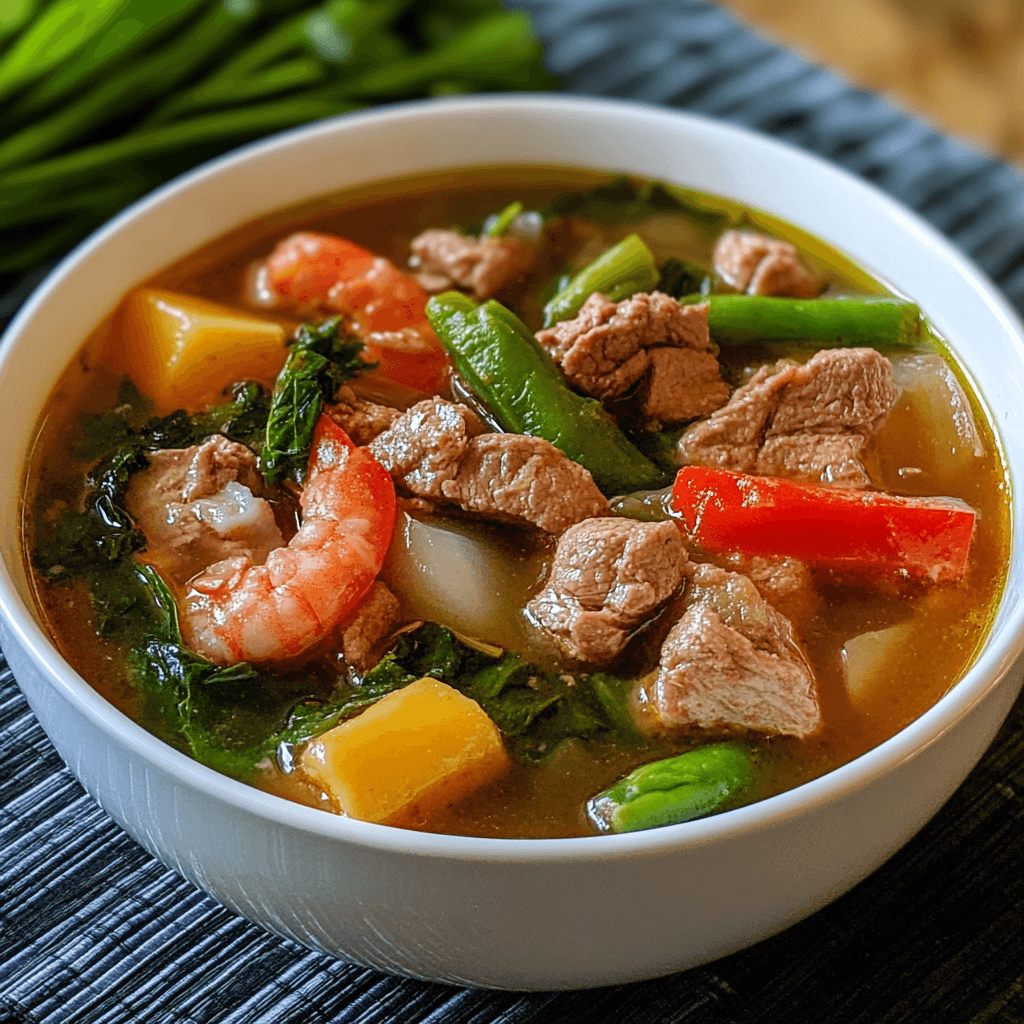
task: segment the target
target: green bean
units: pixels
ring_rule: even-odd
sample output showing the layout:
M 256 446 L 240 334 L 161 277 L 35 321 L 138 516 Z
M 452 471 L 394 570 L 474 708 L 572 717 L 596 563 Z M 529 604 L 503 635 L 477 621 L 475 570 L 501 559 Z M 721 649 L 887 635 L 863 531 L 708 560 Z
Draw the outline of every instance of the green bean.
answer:
M 488 218 L 488 223 L 485 223 L 483 234 L 488 237 L 500 237 L 506 232 L 512 223 L 523 211 L 523 204 L 519 199 L 510 204 L 492 218 Z
M 169 92 L 222 47 L 229 45 L 253 19 L 256 7 L 218 3 L 208 14 L 177 39 L 141 62 L 116 74 L 48 117 L 38 121 L 0 142 L 0 172 L 46 156 L 87 135 L 111 119 L 138 109 L 157 97 Z
M 639 292 L 649 292 L 658 284 L 659 273 L 650 250 L 637 234 L 632 234 L 605 252 L 575 277 L 546 304 L 544 311 L 544 328 L 550 327 L 557 322 L 573 318 L 592 293 L 599 292 L 612 301 L 617 302 Z
M 683 303 L 709 301 L 709 328 L 713 339 L 720 344 L 739 343 L 756 339 L 783 340 L 809 340 L 830 345 L 881 347 L 913 347 L 921 338 L 921 315 L 918 305 L 887 299 L 822 298 L 810 300 L 740 295 L 692 295 L 678 300 Z
M 4 40 L 21 30 L 31 19 L 36 12 L 39 5 L 39 0 L 5 0 L 0 7 L 0 41 Z
M 685 821 L 708 814 L 735 798 L 754 780 L 749 750 L 740 743 L 722 743 L 707 746 L 636 769 L 619 782 L 590 800 L 586 808 L 592 821 L 602 830 L 622 833 L 658 827 Z
M 132 0 L 91 0 L 90 4 L 78 0 L 59 0 L 35 19 L 0 60 L 0 99 L 4 99 L 56 67 L 67 58 L 81 49 L 121 13 Z
M 542 437 L 589 471 L 603 492 L 615 494 L 664 486 L 663 473 L 628 440 L 598 401 L 580 396 L 569 389 L 556 366 L 525 325 L 515 315 L 491 299 L 479 307 L 460 292 L 448 292 L 430 299 L 426 314 L 460 375 L 492 412 L 505 431 Z

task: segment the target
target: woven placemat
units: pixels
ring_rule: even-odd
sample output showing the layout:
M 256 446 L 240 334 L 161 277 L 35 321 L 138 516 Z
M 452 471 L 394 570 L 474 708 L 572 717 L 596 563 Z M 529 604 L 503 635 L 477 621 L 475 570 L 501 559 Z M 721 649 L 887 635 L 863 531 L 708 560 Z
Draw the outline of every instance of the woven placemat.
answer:
M 40 729 L 5 667 L 0 673 L 0 1024 L 286 1022 L 478 1024 L 579 1021 L 793 1024 L 927 1022 L 1020 1024 L 1024 1015 L 1024 704 L 1018 703 L 986 758 L 932 823 L 888 864 L 842 899 L 782 935 L 704 968 L 647 983 L 576 993 L 527 995 L 459 990 L 392 977 L 341 963 L 265 933 L 228 912 L 150 857 L 118 828 L 72 778 Z M 915 208 L 978 262 L 1020 310 L 1024 310 L 1024 177 L 746 29 L 718 8 L 692 0 L 518 0 L 534 17 L 553 71 L 571 92 L 636 99 L 691 110 L 753 127 L 837 162 Z M 0 299 L 0 323 L 7 321 L 45 271 L 42 267 L 23 287 Z

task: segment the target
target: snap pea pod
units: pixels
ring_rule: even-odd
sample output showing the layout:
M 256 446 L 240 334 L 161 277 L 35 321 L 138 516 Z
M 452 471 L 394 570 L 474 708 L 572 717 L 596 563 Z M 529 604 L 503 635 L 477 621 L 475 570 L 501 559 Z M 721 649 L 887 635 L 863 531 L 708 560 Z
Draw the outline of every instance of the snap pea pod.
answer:
M 921 315 L 918 305 L 886 299 L 823 298 L 806 300 L 763 296 L 695 294 L 679 299 L 682 304 L 708 301 L 710 305 L 708 321 L 712 338 L 719 343 L 739 343 L 757 338 L 777 340 L 809 340 L 837 346 L 912 347 L 921 340 Z
M 543 437 L 589 471 L 600 489 L 609 495 L 662 486 L 663 473 L 630 442 L 598 402 L 578 395 L 569 389 L 555 365 L 525 325 L 515 315 L 493 300 L 477 307 L 465 294 L 448 292 L 430 299 L 426 308 L 428 318 L 461 376 L 493 413 L 505 431 Z
M 660 277 L 652 253 L 638 235 L 632 234 L 605 252 L 577 275 L 546 304 L 544 311 L 544 327 L 548 328 L 555 323 L 575 317 L 581 307 L 593 292 L 599 292 L 615 303 L 639 292 L 649 292 L 657 286 Z
M 636 769 L 619 782 L 590 800 L 586 808 L 591 819 L 603 831 L 629 832 L 678 823 L 709 814 L 753 782 L 753 770 L 748 749 L 740 743 L 722 743 L 707 746 Z

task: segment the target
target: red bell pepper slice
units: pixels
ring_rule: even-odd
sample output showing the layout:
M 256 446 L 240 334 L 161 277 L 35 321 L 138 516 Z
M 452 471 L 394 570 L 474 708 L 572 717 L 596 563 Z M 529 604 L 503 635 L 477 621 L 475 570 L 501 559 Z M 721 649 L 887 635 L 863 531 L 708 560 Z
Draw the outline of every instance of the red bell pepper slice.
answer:
M 975 524 L 975 511 L 957 499 L 895 496 L 884 493 L 799 484 L 791 481 L 692 465 L 680 470 L 673 485 L 672 506 L 681 517 L 676 523 L 692 541 L 708 552 L 739 552 L 746 555 L 789 556 L 819 568 L 876 572 L 902 571 L 912 578 L 941 582 L 960 580 L 965 572 Z
M 340 236 L 309 232 L 298 232 L 280 241 L 266 261 L 266 284 L 282 306 L 300 309 L 312 305 L 350 317 L 356 334 L 365 342 L 368 358 L 379 364 L 379 372 L 385 377 L 429 393 L 440 392 L 448 376 L 449 363 L 440 342 L 426 318 L 425 307 L 429 296 L 412 278 L 398 270 L 391 262 Z

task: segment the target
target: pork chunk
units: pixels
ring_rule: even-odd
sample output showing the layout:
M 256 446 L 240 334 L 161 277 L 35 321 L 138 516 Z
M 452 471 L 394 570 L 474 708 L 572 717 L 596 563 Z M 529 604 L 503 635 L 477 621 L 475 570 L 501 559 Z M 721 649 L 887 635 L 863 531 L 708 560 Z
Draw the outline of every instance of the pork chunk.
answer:
M 867 439 L 883 425 L 897 396 L 891 363 L 872 348 L 822 350 L 803 366 L 783 365 L 760 368 L 746 385 L 736 390 L 728 403 L 705 420 L 691 426 L 680 439 L 677 454 L 681 462 L 856 488 L 871 483 L 860 457 Z
M 536 337 L 559 364 L 568 381 L 578 389 L 603 401 L 619 398 L 643 378 L 641 403 L 645 417 L 665 422 L 679 422 L 712 412 L 725 402 L 729 394 L 710 344 L 707 322 L 708 304 L 682 306 L 668 295 L 655 291 L 614 303 L 599 293 L 591 294 L 575 318 L 538 332 Z
M 430 291 L 440 291 L 453 286 L 469 290 L 480 300 L 486 300 L 529 271 L 535 260 L 536 250 L 521 239 L 507 237 L 478 239 L 449 230 L 431 229 L 421 233 L 411 243 L 412 250 L 419 262 L 421 284 Z
M 384 583 L 377 580 L 342 633 L 344 659 L 359 672 L 366 672 L 380 660 L 374 656 L 378 643 L 391 633 L 399 618 L 400 604 Z
M 823 289 L 825 282 L 804 263 L 793 244 L 776 238 L 747 230 L 730 230 L 723 233 L 716 242 L 713 257 L 716 273 L 730 286 L 741 292 L 753 295 L 785 296 L 799 298 L 816 297 Z
M 132 477 L 125 498 L 126 509 L 147 538 L 147 558 L 172 580 L 183 584 L 212 563 L 243 554 L 262 565 L 271 550 L 284 544 L 271 507 L 262 497 L 262 479 L 256 467 L 256 457 L 249 449 L 218 434 L 189 449 L 167 449 L 148 453 L 149 466 Z
M 686 611 L 670 632 L 662 648 L 657 679 L 652 696 L 663 726 L 672 727 L 733 728 L 801 737 L 814 733 L 822 723 L 813 673 L 796 642 L 790 622 L 766 602 L 749 578 L 711 565 L 689 565 L 690 584 Z
M 335 403 L 326 405 L 324 410 L 347 434 L 356 446 L 366 446 L 380 434 L 391 427 L 401 414 L 400 410 L 358 398 L 350 387 L 341 387 L 335 397 Z
M 465 406 L 435 398 L 415 405 L 367 447 L 396 480 L 415 496 L 447 502 L 492 519 L 524 525 L 534 525 L 550 533 L 560 533 L 582 519 L 606 514 L 609 505 L 594 483 L 590 473 L 545 440 L 527 435 L 483 432 L 477 416 Z
M 678 528 L 672 522 L 650 523 L 611 517 L 585 520 L 569 528 L 560 538 L 545 589 L 530 602 L 527 609 L 537 624 L 554 636 L 573 658 L 593 663 L 604 663 L 615 657 L 626 645 L 630 633 L 652 616 L 681 585 L 687 556 Z
M 451 403 L 437 397 L 420 402 L 396 418 L 388 429 L 376 437 L 368 446 L 370 451 L 395 479 L 415 495 L 423 497 L 440 498 L 442 484 L 456 476 L 471 439 L 482 432 L 483 427 L 475 413 L 464 405 Z

